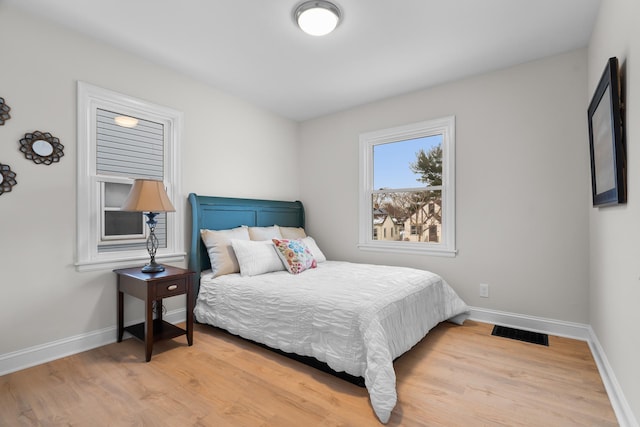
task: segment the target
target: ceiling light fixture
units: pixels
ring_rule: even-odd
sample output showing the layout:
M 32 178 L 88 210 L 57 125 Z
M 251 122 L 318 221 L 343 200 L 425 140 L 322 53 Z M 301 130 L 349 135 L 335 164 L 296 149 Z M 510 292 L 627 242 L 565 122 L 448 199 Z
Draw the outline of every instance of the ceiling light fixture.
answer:
M 340 21 L 341 15 L 340 9 L 333 3 L 323 0 L 304 1 L 294 9 L 294 19 L 298 26 L 306 33 L 315 36 L 321 36 L 329 34 L 336 28 Z

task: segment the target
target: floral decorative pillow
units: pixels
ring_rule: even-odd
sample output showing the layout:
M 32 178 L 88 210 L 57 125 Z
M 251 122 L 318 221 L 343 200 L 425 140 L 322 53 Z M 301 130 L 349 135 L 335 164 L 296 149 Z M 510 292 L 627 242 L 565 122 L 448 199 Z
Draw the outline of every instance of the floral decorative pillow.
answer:
M 308 248 L 300 239 L 272 239 L 277 251 L 278 255 L 286 268 L 291 274 L 298 274 L 308 269 L 317 267 L 317 262 Z

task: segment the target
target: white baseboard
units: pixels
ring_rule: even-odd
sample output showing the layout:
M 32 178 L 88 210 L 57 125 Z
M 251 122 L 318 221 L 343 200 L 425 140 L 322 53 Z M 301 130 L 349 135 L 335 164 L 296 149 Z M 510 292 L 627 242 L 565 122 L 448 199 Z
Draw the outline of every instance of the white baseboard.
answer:
M 113 343 L 117 341 L 117 326 L 112 326 L 107 328 L 78 335 L 9 353 L 0 355 L 0 376 L 41 364 L 57 359 L 75 354 L 108 344 Z M 166 313 L 163 317 L 166 321 L 174 324 L 184 322 L 186 318 L 186 309 L 178 309 Z M 126 326 L 142 322 L 142 318 L 128 323 Z
M 470 307 L 470 314 L 469 319 L 481 322 L 522 329 L 586 341 L 589 346 L 616 416 L 621 427 L 640 427 L 628 403 L 593 329 L 590 325 L 556 320 L 474 307 Z
M 610 365 L 602 347 L 593 329 L 589 326 L 590 339 L 589 340 L 589 345 L 606 390 L 621 427 L 638 427 L 639 425 L 617 380 Z
M 589 329 L 589 325 L 538 317 L 474 307 L 470 307 L 471 313 L 469 318 L 476 321 L 538 332 L 585 341 L 589 341 L 590 337 Z

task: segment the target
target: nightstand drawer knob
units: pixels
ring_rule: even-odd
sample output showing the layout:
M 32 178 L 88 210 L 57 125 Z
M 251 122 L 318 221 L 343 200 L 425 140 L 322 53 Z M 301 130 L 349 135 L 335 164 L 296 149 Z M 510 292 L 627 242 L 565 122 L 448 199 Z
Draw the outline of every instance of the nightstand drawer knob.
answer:
M 172 291 L 178 288 L 178 285 L 176 284 L 174 284 L 167 287 L 168 292 L 169 291 Z

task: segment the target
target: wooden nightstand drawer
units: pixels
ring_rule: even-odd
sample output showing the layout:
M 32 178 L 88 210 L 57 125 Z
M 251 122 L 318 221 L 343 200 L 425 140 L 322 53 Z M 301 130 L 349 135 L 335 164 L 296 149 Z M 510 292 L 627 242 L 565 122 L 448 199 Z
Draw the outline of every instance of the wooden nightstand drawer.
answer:
M 183 279 L 178 279 L 166 281 L 158 282 L 156 285 L 156 298 L 162 298 L 184 294 L 186 290 L 186 279 L 182 278 Z

